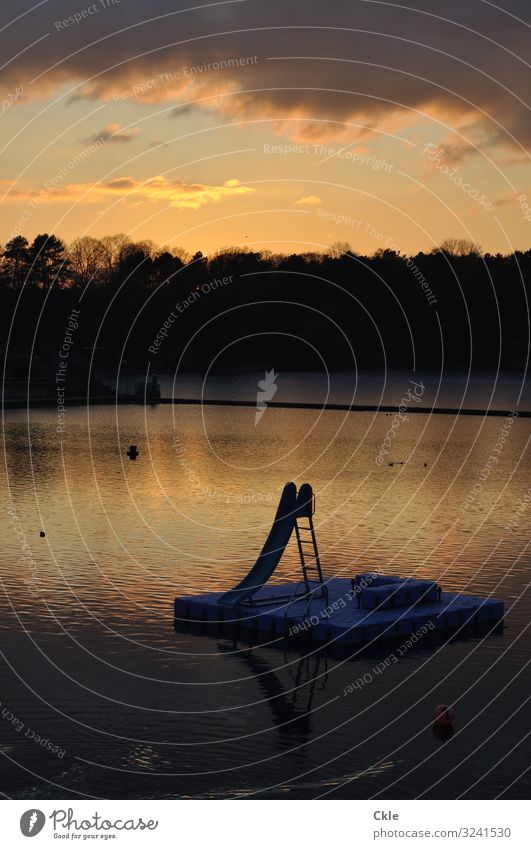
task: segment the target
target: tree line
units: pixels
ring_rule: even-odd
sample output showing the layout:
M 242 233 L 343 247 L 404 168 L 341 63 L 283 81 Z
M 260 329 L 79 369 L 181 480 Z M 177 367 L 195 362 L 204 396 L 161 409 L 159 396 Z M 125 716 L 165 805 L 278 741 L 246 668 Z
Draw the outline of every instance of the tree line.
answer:
M 19 235 L 12 238 L 0 252 L 0 278 L 3 285 L 18 291 L 25 286 L 48 289 L 54 286 L 58 288 L 83 288 L 90 284 L 97 286 L 109 286 L 119 277 L 126 277 L 130 270 L 139 269 L 137 276 L 147 285 L 163 282 L 165 274 L 171 274 L 190 260 L 184 250 L 176 249 L 172 252 L 166 249 L 159 249 L 152 241 L 134 242 L 124 234 L 109 235 L 99 239 L 87 236 L 81 237 L 68 246 L 55 235 L 39 234 L 30 244 L 24 236 Z
M 337 262 L 349 258 L 359 258 L 370 264 L 416 261 L 425 262 L 435 256 L 444 256 L 450 260 L 463 259 L 502 263 L 512 258 L 500 255 L 482 254 L 478 246 L 467 240 L 453 238 L 445 240 L 428 254 L 422 252 L 410 258 L 391 249 L 379 249 L 370 256 L 356 255 L 348 242 L 334 242 L 325 253 L 309 252 L 288 256 L 267 251 L 254 252 L 245 248 L 233 247 L 225 248 L 206 259 L 200 251 L 191 255 L 181 248 L 159 247 L 150 240 L 134 242 L 126 235 L 122 233 L 97 238 L 84 236 L 67 245 L 54 234 L 38 234 L 31 243 L 22 235 L 17 235 L 0 248 L 0 279 L 2 286 L 16 291 L 26 286 L 44 289 L 57 288 L 83 288 L 89 285 L 107 287 L 126 280 L 151 288 L 169 282 L 176 273 L 186 266 L 202 261 L 202 267 L 211 267 L 214 271 L 221 266 L 236 265 L 251 268 L 265 265 L 270 268 L 297 269 L 303 264 L 310 268 L 325 266 L 332 260 Z M 527 266 L 531 252 L 518 251 L 511 257 Z
M 531 279 L 531 249 L 506 255 L 486 253 L 468 241 L 450 238 L 433 251 L 407 256 L 394 250 L 380 249 L 370 256 L 356 254 L 348 243 L 337 242 L 321 253 L 278 254 L 232 246 L 209 256 L 132 240 L 122 233 L 97 239 L 86 235 L 67 245 L 55 235 L 40 234 L 31 242 L 17 235 L 0 250 L 0 325 L 5 339 L 10 330 L 10 351 L 26 356 L 31 344 L 44 363 L 48 352 L 54 352 L 70 310 L 82 302 L 75 350 L 97 353 L 108 367 L 116 368 L 123 360 L 136 369 L 144 369 L 150 360 L 157 370 L 212 367 L 239 368 L 255 363 L 261 367 L 305 368 L 398 367 L 463 367 L 525 369 L 529 335 L 529 283 Z M 230 285 L 216 286 L 215 281 L 230 278 Z M 162 340 L 157 335 L 167 321 Z

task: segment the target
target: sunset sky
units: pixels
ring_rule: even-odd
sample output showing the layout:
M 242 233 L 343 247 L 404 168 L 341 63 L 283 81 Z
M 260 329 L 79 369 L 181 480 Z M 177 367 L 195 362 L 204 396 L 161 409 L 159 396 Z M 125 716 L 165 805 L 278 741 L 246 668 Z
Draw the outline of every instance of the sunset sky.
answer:
M 500 6 L 481 0 L 449 0 L 444 6 L 432 0 L 409 0 L 407 7 L 381 0 L 237 0 L 200 5 L 178 0 L 75 0 L 10 0 L 0 10 L 1 75 L 0 243 L 19 233 L 31 240 L 38 233 L 53 232 L 68 242 L 79 236 L 126 232 L 131 238 L 208 253 L 233 244 L 279 252 L 321 250 L 336 240 L 349 241 L 355 251 L 370 253 L 389 246 L 407 253 L 431 249 L 449 236 L 471 239 L 491 253 L 531 248 L 530 116 L 525 72 L 531 60 L 531 10 L 526 0 L 506 0 Z

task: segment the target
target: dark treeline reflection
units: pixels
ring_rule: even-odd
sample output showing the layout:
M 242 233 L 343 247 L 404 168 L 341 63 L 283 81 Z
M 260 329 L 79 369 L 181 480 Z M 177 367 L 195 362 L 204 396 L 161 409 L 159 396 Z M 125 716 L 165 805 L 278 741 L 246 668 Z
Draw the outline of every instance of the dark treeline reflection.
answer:
M 96 239 L 86 236 L 67 246 L 55 236 L 42 234 L 30 244 L 23 236 L 14 237 L 0 252 L 2 334 L 5 341 L 11 328 L 7 373 L 14 379 L 27 373 L 28 358 L 33 346 L 32 377 L 46 379 L 54 371 L 73 309 L 80 311 L 70 323 L 70 367 L 81 371 L 92 356 L 95 368 L 116 369 L 120 364 L 143 371 L 151 360 L 151 371 L 208 368 L 215 357 L 214 370 L 266 365 L 294 369 L 344 368 L 425 367 L 523 369 L 526 361 L 528 341 L 528 295 L 531 272 L 531 250 L 507 255 L 482 254 L 473 244 L 452 238 L 431 252 L 408 257 L 391 250 L 381 250 L 369 257 L 355 254 L 347 244 L 338 243 L 324 252 L 284 255 L 231 247 L 208 257 L 155 246 L 152 242 L 134 242 L 122 234 Z

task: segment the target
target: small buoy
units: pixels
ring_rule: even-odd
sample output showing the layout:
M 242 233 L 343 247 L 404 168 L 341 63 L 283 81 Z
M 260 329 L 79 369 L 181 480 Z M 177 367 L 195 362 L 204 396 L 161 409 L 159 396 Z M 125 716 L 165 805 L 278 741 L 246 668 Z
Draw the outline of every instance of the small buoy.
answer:
M 42 529 L 40 532 L 40 537 L 43 538 L 45 537 L 45 533 Z
M 136 460 L 138 456 L 138 450 L 136 445 L 131 445 L 128 451 L 127 452 L 127 456 L 132 460 Z
M 445 704 L 441 704 L 436 706 L 433 712 L 433 718 L 435 725 L 442 726 L 452 726 L 455 717 L 453 709 L 449 706 Z
M 434 724 L 432 729 L 434 734 L 435 738 L 441 742 L 445 742 L 451 738 L 454 734 L 454 730 L 452 725 L 442 725 Z

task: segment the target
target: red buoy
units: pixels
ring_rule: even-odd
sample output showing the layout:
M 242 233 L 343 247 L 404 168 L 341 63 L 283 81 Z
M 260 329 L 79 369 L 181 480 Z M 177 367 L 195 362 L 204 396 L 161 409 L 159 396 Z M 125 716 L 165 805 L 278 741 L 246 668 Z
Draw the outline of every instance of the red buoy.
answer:
M 433 712 L 433 718 L 435 725 L 442 726 L 452 726 L 455 717 L 453 709 L 449 705 L 441 704 L 436 706 Z

